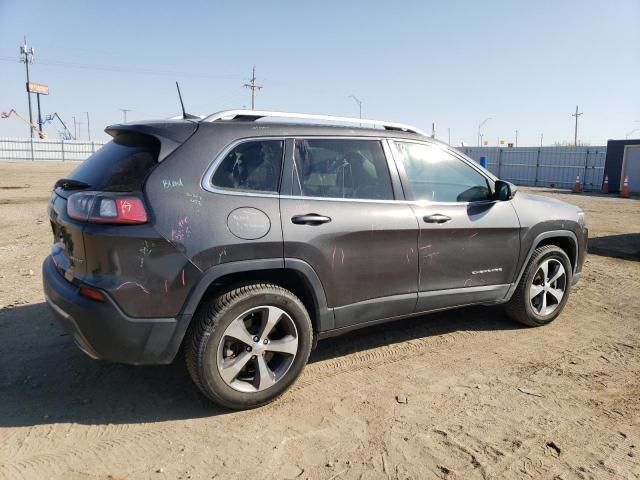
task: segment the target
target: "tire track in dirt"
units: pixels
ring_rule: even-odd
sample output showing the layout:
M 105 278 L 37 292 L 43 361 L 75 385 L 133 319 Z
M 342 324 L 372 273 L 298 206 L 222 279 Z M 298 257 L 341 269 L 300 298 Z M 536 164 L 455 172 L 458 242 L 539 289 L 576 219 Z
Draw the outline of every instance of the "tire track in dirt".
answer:
M 458 331 L 433 337 L 421 338 L 401 343 L 376 348 L 363 352 L 357 352 L 345 356 L 308 365 L 300 378 L 290 391 L 297 392 L 317 383 L 347 373 L 355 372 L 364 369 L 378 368 L 389 364 L 398 362 L 424 354 L 431 348 L 436 348 L 457 343 L 467 336 L 475 336 L 478 332 Z
M 150 441 L 167 437 L 175 433 L 175 427 L 170 425 L 158 427 L 158 424 L 150 424 L 142 429 L 132 425 L 92 425 L 75 435 L 82 439 L 83 448 L 61 445 L 48 452 L 14 457 L 10 462 L 0 465 L 0 480 L 11 480 L 25 473 L 47 474 L 69 470 L 76 460 L 82 459 L 83 464 L 89 458 L 102 464 L 108 465 L 111 459 L 117 460 L 117 447 L 126 447 L 128 451 L 139 450 L 141 455 L 145 455 L 146 448 L 152 445 Z M 307 392 L 308 388 L 346 373 L 350 373 L 369 368 L 377 368 L 421 355 L 431 349 L 473 338 L 477 332 L 465 331 L 456 331 L 431 337 L 421 338 L 376 348 L 363 352 L 359 352 L 309 365 L 302 376 L 285 397 L 260 409 L 233 413 L 237 421 L 244 422 L 282 409 L 292 402 L 308 398 L 316 394 Z M 0 445 L 0 449 L 4 449 L 4 440 Z
M 0 479 L 12 480 L 23 477 L 26 472 L 34 478 L 48 478 L 54 473 L 62 473 L 72 469 L 75 460 L 81 462 L 79 468 L 84 464 L 100 465 L 108 472 L 110 465 L 117 464 L 118 451 L 114 449 L 126 447 L 127 454 L 147 456 L 149 448 L 153 446 L 155 442 L 167 438 L 167 433 L 172 433 L 176 430 L 170 426 L 158 428 L 156 424 L 153 429 L 146 428 L 142 430 L 134 432 L 127 431 L 113 437 L 113 430 L 107 433 L 109 438 L 97 440 L 92 439 L 82 443 L 81 447 L 66 445 L 60 448 L 44 453 L 38 453 L 20 458 L 15 458 L 11 461 L 0 465 Z M 105 425 L 103 430 L 111 426 Z

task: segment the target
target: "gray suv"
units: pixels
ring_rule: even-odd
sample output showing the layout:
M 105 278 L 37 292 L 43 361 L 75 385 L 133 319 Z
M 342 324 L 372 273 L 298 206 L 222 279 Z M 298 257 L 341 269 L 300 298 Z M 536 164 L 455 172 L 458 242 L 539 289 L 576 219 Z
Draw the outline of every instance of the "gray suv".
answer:
M 114 125 L 105 129 L 114 139 L 55 185 L 48 209 L 55 243 L 43 266 L 45 299 L 84 352 L 95 358 L 138 365 L 171 363 L 182 346 L 190 375 L 206 397 L 223 406 L 238 409 L 260 406 L 284 393 L 302 371 L 317 340 L 374 324 L 460 306 L 502 304 L 511 318 L 528 326 L 542 326 L 557 318 L 566 303 L 572 285 L 579 279 L 586 252 L 587 232 L 584 215 L 576 206 L 517 191 L 515 186 L 498 179 L 458 151 L 407 125 L 350 118 L 242 110 L 222 112 L 206 117 Z

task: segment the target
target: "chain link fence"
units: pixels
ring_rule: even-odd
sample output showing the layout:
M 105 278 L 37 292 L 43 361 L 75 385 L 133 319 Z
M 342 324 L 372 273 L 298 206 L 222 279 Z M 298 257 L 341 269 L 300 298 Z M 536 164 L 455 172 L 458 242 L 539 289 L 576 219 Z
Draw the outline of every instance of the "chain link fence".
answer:
M 499 178 L 518 185 L 531 186 L 541 186 L 561 188 L 569 188 L 573 186 L 578 175 L 584 190 L 599 190 L 602 186 L 607 149 L 605 145 L 592 147 L 529 147 L 507 148 L 485 147 L 461 147 L 460 150 L 475 161 L 480 163 L 480 157 L 486 157 L 488 169 Z
M 104 144 L 104 142 L 95 142 L 71 140 L 47 140 L 24 138 L 5 138 L 0 138 L 0 160 L 25 160 L 82 161 L 86 159 Z

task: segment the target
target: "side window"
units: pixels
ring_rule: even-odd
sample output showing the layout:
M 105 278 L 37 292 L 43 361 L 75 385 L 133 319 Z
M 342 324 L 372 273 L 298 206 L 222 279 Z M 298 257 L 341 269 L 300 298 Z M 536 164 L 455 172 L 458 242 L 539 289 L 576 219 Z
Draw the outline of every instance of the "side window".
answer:
M 284 140 L 257 140 L 242 143 L 238 145 L 229 152 L 218 166 L 211 180 L 213 186 L 224 189 L 273 193 L 277 193 L 278 189 L 284 149 Z
M 294 150 L 293 194 L 312 197 L 393 200 L 393 193 L 386 159 L 380 140 L 324 139 L 296 139 Z
M 399 161 L 403 166 L 415 199 L 443 202 L 470 202 L 491 199 L 491 193 L 487 179 L 477 171 L 467 164 L 442 148 L 421 144 L 395 141 L 396 149 L 399 154 Z

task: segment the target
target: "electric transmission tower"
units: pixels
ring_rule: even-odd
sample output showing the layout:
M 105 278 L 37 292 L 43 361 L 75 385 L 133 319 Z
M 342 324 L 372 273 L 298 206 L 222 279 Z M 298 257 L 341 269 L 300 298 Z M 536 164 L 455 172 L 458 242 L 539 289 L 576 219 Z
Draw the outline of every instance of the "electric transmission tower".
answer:
M 261 90 L 263 87 L 256 84 L 256 76 L 255 72 L 256 68 L 255 65 L 253 68 L 252 77 L 249 81 L 249 83 L 245 83 L 243 86 L 250 89 L 251 91 L 251 106 L 252 110 L 255 110 L 255 95 L 256 91 Z

